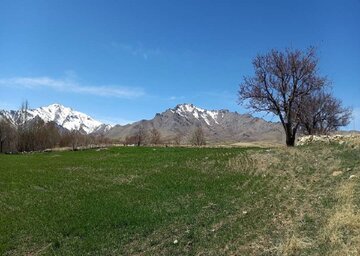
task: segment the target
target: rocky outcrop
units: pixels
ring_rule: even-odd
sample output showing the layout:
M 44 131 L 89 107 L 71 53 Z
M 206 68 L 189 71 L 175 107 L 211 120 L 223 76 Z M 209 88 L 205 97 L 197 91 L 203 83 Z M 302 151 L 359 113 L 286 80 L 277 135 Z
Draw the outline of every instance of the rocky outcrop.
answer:
M 312 135 L 300 137 L 297 142 L 297 145 L 307 145 L 317 143 L 337 143 L 341 145 L 345 145 L 353 147 L 360 147 L 360 134 L 356 133 L 352 134 L 345 134 L 321 135 Z

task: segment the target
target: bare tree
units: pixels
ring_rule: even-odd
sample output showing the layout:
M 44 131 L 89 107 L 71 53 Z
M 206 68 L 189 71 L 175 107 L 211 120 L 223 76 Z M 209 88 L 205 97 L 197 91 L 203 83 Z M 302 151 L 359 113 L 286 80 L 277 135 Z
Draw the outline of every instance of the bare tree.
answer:
M 205 137 L 203 129 L 199 126 L 194 131 L 190 141 L 192 145 L 199 146 L 206 145 Z
M 300 115 L 301 123 L 301 127 L 304 133 L 311 135 L 314 134 L 327 134 L 330 132 L 338 130 L 339 127 L 348 125 L 350 123 L 352 112 L 351 108 L 346 108 L 342 106 L 342 102 L 334 97 L 331 93 L 322 91 L 314 93 L 305 99 Z
M 133 145 L 137 144 L 137 137 L 135 135 L 131 136 L 129 135 L 125 137 L 124 145 Z
M 30 133 L 33 139 L 32 138 L 32 143 L 30 143 L 32 150 L 41 150 L 50 149 L 55 147 L 60 144 L 60 140 L 61 136 L 57 127 L 55 123 L 53 122 L 46 123 L 42 120 L 41 119 L 31 124 L 31 126 Z
M 55 122 L 48 122 L 50 123 L 46 123 L 44 128 L 45 128 L 46 145 L 45 148 L 53 148 L 60 145 L 61 135 L 57 126 Z
M 253 109 L 254 111 L 272 113 L 278 116 L 285 131 L 286 137 L 286 146 L 294 146 L 296 134 L 301 123 L 300 116 L 305 99 L 314 92 L 321 90 L 328 84 L 326 77 L 319 76 L 317 68 L 318 62 L 314 48 L 310 48 L 306 51 L 294 50 L 287 49 L 283 52 L 273 50 L 264 55 L 258 55 L 253 61 L 255 72 L 254 76 L 248 77 L 244 77 L 244 81 L 240 86 L 238 93 L 239 103 L 247 102 L 247 107 Z
M 18 126 L 25 126 L 28 120 L 27 121 L 28 117 L 29 104 L 27 100 L 25 100 L 22 104 L 20 109 L 19 116 L 17 118 L 16 122 Z
M 150 144 L 156 145 L 161 143 L 161 135 L 159 131 L 155 128 L 153 128 L 150 132 Z
M 18 136 L 18 151 L 22 152 L 23 151 L 30 151 L 30 148 L 29 143 L 31 142 L 31 138 L 29 129 L 28 120 L 28 114 L 29 104 L 27 100 L 26 100 L 22 103 L 19 114 L 16 119 L 16 124 Z
M 174 144 L 176 145 L 180 145 L 181 143 L 182 137 L 183 137 L 181 133 L 178 133 L 174 138 Z
M 15 127 L 6 119 L 4 118 L 0 118 L 0 153 L 8 152 L 12 152 L 16 151 L 16 147 L 17 135 Z
M 0 153 L 3 153 L 3 147 L 5 142 L 7 138 L 6 127 L 7 129 L 7 122 L 5 120 L 1 119 L 0 120 Z
M 76 151 L 77 150 L 80 143 L 81 138 L 81 134 L 77 131 L 76 130 L 72 130 L 71 132 L 70 130 L 71 146 L 73 151 Z
M 144 144 L 146 137 L 146 133 L 144 128 L 141 124 L 138 128 L 136 135 L 137 142 L 136 140 L 137 147 L 138 146 L 140 146 Z
M 11 125 L 7 120 L 2 118 L 1 120 L 0 118 L 0 153 L 6 152 L 5 151 L 5 146 L 6 142 L 10 140 L 11 126 Z

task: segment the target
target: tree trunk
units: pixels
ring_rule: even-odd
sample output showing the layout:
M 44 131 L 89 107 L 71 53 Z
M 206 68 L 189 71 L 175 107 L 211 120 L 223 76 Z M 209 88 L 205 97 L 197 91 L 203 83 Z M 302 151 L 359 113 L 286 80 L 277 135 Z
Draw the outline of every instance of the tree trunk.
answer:
M 288 147 L 292 147 L 295 146 L 295 137 L 296 131 L 293 131 L 293 130 L 290 124 L 288 124 L 285 126 L 286 140 L 286 144 Z
M 295 146 L 295 136 L 291 135 L 288 135 L 287 133 L 286 138 L 286 144 L 288 147 L 292 147 Z
M 309 135 L 313 135 L 313 130 L 310 126 L 309 124 L 304 124 L 305 129 L 308 134 Z

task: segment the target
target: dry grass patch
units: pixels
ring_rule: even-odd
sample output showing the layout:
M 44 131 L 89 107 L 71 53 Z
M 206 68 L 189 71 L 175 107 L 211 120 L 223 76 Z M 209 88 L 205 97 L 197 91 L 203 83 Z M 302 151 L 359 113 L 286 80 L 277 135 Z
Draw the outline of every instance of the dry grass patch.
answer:
M 337 192 L 337 196 L 339 200 L 339 205 L 335 208 L 335 212 L 330 216 L 324 229 L 322 238 L 326 244 L 333 249 L 331 255 L 360 255 L 360 215 L 359 210 L 354 203 L 354 188 L 357 182 L 353 181 L 348 181 L 339 188 Z
M 280 244 L 273 248 L 269 250 L 269 252 L 273 252 L 277 255 L 290 256 L 296 255 L 300 255 L 303 250 L 309 248 L 313 245 L 311 239 L 302 237 L 298 237 L 296 234 L 292 234 L 286 236 L 283 242 L 280 243 Z
M 245 156 L 240 155 L 228 160 L 227 168 L 232 171 L 242 171 L 257 176 L 266 177 L 269 182 L 268 186 L 264 189 L 268 191 L 271 186 L 279 188 L 279 192 L 273 196 L 274 204 L 278 202 L 281 207 L 274 210 L 273 225 L 272 230 L 280 236 L 276 239 L 264 239 L 265 235 L 261 233 L 256 240 L 244 246 L 239 246 L 240 252 L 252 255 L 293 255 L 312 254 L 316 252 L 323 242 L 318 238 L 323 234 L 331 234 L 332 239 L 339 249 L 335 255 L 356 255 L 360 253 L 356 249 L 356 254 L 351 254 L 353 249 L 345 245 L 350 243 L 360 249 L 359 238 L 360 220 L 354 208 L 350 208 L 349 199 L 346 204 L 336 204 L 338 195 L 333 188 L 343 183 L 347 173 L 343 160 L 338 155 L 344 153 L 340 147 L 302 147 L 298 148 L 279 148 L 252 152 Z M 343 194 L 342 198 L 349 198 L 351 189 L 343 186 L 341 190 Z M 344 242 L 344 235 L 340 235 L 345 229 L 350 241 Z M 326 229 L 322 229 L 325 225 L 329 225 Z M 336 209 L 332 208 L 334 204 L 337 205 Z

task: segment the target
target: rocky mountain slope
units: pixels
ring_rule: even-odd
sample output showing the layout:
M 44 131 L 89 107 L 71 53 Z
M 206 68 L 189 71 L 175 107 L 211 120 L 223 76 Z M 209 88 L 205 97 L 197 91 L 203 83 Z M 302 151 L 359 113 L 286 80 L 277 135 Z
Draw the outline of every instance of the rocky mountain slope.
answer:
M 86 134 L 95 133 L 103 133 L 109 130 L 111 126 L 98 121 L 85 114 L 59 104 L 54 104 L 47 106 L 34 109 L 28 109 L 26 115 L 27 122 L 33 120 L 36 118 L 42 119 L 45 123 L 50 122 L 54 122 L 61 127 L 70 130 L 76 130 Z M 21 115 L 21 111 L 19 110 L 16 111 L 12 110 L 8 111 L 4 110 L 0 110 L 0 117 L 5 118 L 15 125 L 17 123 Z
M 206 140 L 213 143 L 221 142 L 221 143 L 245 141 L 266 141 L 281 142 L 283 139 L 283 129 L 279 123 L 268 122 L 263 119 L 254 117 L 247 114 L 240 114 L 236 112 L 231 112 L 227 110 L 208 110 L 197 107 L 192 104 L 181 104 L 172 109 L 169 109 L 161 113 L 156 114 L 154 118 L 150 120 L 144 120 L 123 126 L 119 125 L 115 126 L 105 133 L 108 138 L 123 140 L 128 136 L 135 136 L 140 130 L 149 131 L 154 128 L 160 132 L 162 139 L 166 142 L 170 142 L 178 138 L 183 144 L 188 142 L 193 132 L 197 127 L 201 127 L 204 131 Z

